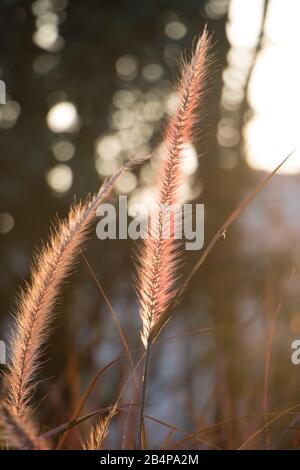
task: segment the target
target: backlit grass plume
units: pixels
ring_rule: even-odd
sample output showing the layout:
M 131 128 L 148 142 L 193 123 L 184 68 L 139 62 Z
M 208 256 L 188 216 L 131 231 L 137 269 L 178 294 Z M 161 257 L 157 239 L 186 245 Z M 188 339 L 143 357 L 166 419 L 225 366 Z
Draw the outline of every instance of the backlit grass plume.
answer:
M 89 198 L 85 202 L 74 205 L 65 221 L 58 223 L 49 241 L 36 257 L 33 267 L 31 284 L 26 289 L 20 298 L 18 311 L 16 317 L 16 323 L 10 346 L 11 354 L 9 372 L 5 378 L 4 385 L 6 389 L 7 401 L 16 416 L 29 416 L 30 412 L 29 403 L 33 390 L 35 377 L 40 365 L 41 351 L 50 332 L 54 304 L 61 290 L 62 285 L 74 264 L 80 248 L 86 238 L 91 224 L 95 218 L 98 206 L 110 193 L 116 180 L 125 172 L 146 158 L 132 159 L 102 186 L 97 194 Z
M 165 149 L 159 173 L 159 178 L 157 188 L 157 196 L 154 208 L 150 215 L 150 222 L 146 239 L 139 254 L 138 292 L 140 305 L 140 314 L 142 322 L 141 338 L 146 349 L 150 339 L 155 333 L 162 320 L 171 298 L 176 294 L 175 282 L 177 278 L 178 256 L 178 244 L 175 239 L 174 223 L 168 228 L 166 226 L 168 210 L 171 211 L 171 222 L 172 220 L 172 208 L 180 203 L 179 192 L 182 182 L 182 168 L 184 156 L 184 147 L 191 142 L 193 129 L 197 119 L 197 112 L 205 87 L 208 57 L 209 39 L 206 28 L 198 41 L 194 52 L 190 61 L 183 66 L 182 74 L 178 86 L 178 103 L 174 114 L 171 118 L 166 131 L 164 144 Z M 164 236 L 166 227 L 168 231 L 168 236 Z
M 38 434 L 31 420 L 27 417 L 23 417 L 17 416 L 8 403 L 2 401 L 0 404 L 0 430 L 1 428 L 0 436 L 1 440 L 9 449 L 16 450 L 48 450 L 48 446 L 44 440 L 38 436 Z
M 103 447 L 103 443 L 108 434 L 111 421 L 117 412 L 115 405 L 104 418 L 99 419 L 96 425 L 92 426 L 87 437 L 86 441 L 82 444 L 84 450 L 101 450 Z

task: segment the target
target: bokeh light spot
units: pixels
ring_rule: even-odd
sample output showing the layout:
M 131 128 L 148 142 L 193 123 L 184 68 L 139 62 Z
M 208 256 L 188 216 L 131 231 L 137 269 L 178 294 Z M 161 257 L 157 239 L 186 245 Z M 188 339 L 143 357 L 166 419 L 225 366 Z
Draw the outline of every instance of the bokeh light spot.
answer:
M 13 228 L 15 223 L 12 215 L 8 213 L 0 213 L 0 234 L 6 234 L 10 232 Z
M 102 159 L 107 160 L 112 160 L 116 158 L 121 150 L 121 145 L 120 141 L 118 137 L 113 135 L 108 135 L 99 139 L 96 143 L 96 151 L 97 153 Z
M 116 71 L 119 77 L 124 80 L 132 80 L 137 75 L 138 67 L 138 62 L 136 58 L 132 55 L 126 55 L 119 57 L 119 58 L 116 62 Z
M 54 132 L 72 132 L 76 129 L 78 122 L 78 117 L 76 107 L 70 102 L 64 101 L 66 102 L 61 102 L 54 105 L 49 111 L 47 115 L 47 123 L 49 128 Z
M 117 180 L 116 184 L 116 188 L 118 192 L 127 194 L 131 192 L 136 188 L 137 184 L 137 180 L 136 176 L 132 173 L 127 173 Z
M 9 129 L 13 127 L 16 123 L 20 114 L 21 110 L 20 106 L 17 102 L 13 101 L 7 101 L 7 103 L 6 104 L 1 106 L 0 111 L 0 127 L 4 128 L 5 129 Z
M 158 64 L 152 63 L 154 64 L 149 64 L 145 66 L 142 70 L 142 74 L 144 79 L 150 82 L 153 81 L 155 81 L 161 78 L 163 74 L 163 68 Z
M 187 31 L 186 27 L 182 22 L 178 21 L 170 21 L 165 27 L 165 34 L 171 39 L 178 40 L 184 37 Z
M 62 194 L 67 192 L 71 188 L 73 180 L 73 174 L 71 169 L 68 165 L 59 164 L 54 167 L 48 172 L 46 176 L 47 182 L 51 188 L 55 193 Z
M 52 150 L 55 157 L 58 161 L 63 162 L 70 161 L 68 160 L 72 159 L 75 153 L 75 148 L 73 144 L 71 142 L 67 141 L 59 141 L 53 145 Z

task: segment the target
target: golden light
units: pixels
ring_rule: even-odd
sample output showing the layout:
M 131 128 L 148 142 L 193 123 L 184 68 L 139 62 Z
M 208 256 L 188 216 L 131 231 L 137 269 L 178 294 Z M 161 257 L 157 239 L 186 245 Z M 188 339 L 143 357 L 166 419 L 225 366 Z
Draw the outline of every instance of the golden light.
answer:
M 263 35 L 262 48 L 256 57 L 248 88 L 247 99 L 253 112 L 252 116 L 246 123 L 243 134 L 246 150 L 246 157 L 250 166 L 256 169 L 270 171 L 289 153 L 300 144 L 300 62 L 298 58 L 298 46 L 300 38 L 298 23 L 300 12 L 300 2 L 296 0 L 288 0 L 284 2 L 277 0 L 269 0 Z M 244 55 L 245 61 L 249 63 L 249 58 L 254 57 L 254 49 L 258 43 L 264 4 L 263 0 L 253 0 L 249 2 L 241 2 L 237 0 L 232 0 L 230 4 L 229 21 L 227 32 L 234 54 L 238 51 L 240 56 Z M 243 75 L 234 75 L 227 72 L 227 87 L 223 91 L 222 102 L 226 109 L 234 109 L 234 105 L 242 99 Z M 298 149 L 291 159 L 281 168 L 280 172 L 292 174 L 300 172 L 300 152 Z

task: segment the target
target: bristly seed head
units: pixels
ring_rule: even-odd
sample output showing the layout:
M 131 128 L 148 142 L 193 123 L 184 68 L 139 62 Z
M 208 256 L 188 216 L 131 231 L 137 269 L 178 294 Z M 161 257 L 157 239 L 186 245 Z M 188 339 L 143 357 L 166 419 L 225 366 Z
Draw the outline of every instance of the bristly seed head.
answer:
M 152 232 L 148 234 L 139 254 L 138 285 L 138 292 L 142 325 L 141 338 L 146 349 L 154 330 L 162 321 L 171 299 L 176 293 L 176 281 L 178 277 L 178 243 L 172 231 L 167 239 L 163 235 L 165 228 L 164 207 L 172 208 L 180 203 L 178 194 L 182 183 L 182 169 L 184 146 L 192 141 L 192 132 L 197 119 L 196 112 L 202 99 L 205 86 L 207 70 L 208 52 L 210 42 L 206 28 L 199 39 L 190 61 L 183 66 L 182 74 L 178 86 L 178 103 L 177 108 L 168 125 L 165 136 L 165 152 L 159 172 L 160 177 L 157 186 L 157 197 L 155 207 L 151 214 Z

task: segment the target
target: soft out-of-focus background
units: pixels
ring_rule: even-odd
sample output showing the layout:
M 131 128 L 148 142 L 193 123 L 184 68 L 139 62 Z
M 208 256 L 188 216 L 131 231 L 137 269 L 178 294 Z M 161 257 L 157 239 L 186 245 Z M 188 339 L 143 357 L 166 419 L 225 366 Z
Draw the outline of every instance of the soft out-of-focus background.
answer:
M 6 82 L 7 103 L 0 106 L 0 336 L 5 338 L 12 322 L 10 316 L 19 287 L 29 278 L 30 262 L 34 249 L 47 237 L 50 222 L 56 215 L 65 216 L 72 201 L 96 190 L 102 180 L 113 173 L 123 161 L 135 155 L 159 148 L 163 124 L 172 111 L 176 97 L 172 88 L 182 51 L 188 50 L 206 23 L 213 36 L 213 60 L 205 105 L 199 114 L 199 140 L 187 151 L 185 200 L 205 203 L 205 232 L 206 242 L 245 195 L 300 142 L 300 119 L 299 0 L 184 0 L 114 0 L 37 0 L 33 2 L 2 0 L 0 10 L 0 78 Z M 300 336 L 300 281 L 297 271 L 300 260 L 300 152 L 297 152 L 243 214 L 214 250 L 187 290 L 185 297 L 154 351 L 147 397 L 147 413 L 190 432 L 226 420 L 204 436 L 206 441 L 224 448 L 235 448 L 262 423 L 265 359 L 270 333 L 282 294 L 286 289 L 286 297 L 280 310 L 272 347 L 269 383 L 269 410 L 279 411 L 300 399 L 299 369 L 291 363 L 291 342 Z M 47 353 L 47 362 L 36 398 L 41 401 L 38 413 L 45 430 L 69 419 L 83 389 L 96 371 L 124 351 L 108 309 L 84 261 L 80 261 L 60 300 L 56 325 Z M 132 280 L 134 244 L 129 240 L 98 241 L 94 231 L 85 254 L 120 319 L 131 348 L 140 347 L 138 309 Z M 115 193 L 128 195 L 129 207 L 135 202 L 151 200 L 156 167 L 154 159 L 118 182 Z M 128 364 L 124 360 L 105 375 L 90 398 L 86 412 L 112 404 L 128 375 Z M 297 430 L 284 428 L 291 420 L 270 428 L 271 446 L 294 447 L 298 445 Z M 152 447 L 158 447 L 169 431 L 162 424 L 147 422 Z M 126 413 L 116 421 L 106 447 L 119 447 L 126 422 Z M 218 328 L 164 342 L 167 337 L 206 327 Z M 187 253 L 187 271 L 200 253 Z M 264 447 L 268 438 L 263 434 L 252 445 Z M 197 442 L 185 442 L 185 446 L 198 448 L 211 446 Z M 69 447 L 80 445 L 75 432 L 69 440 Z M 124 396 L 124 404 L 132 395 L 130 386 Z M 180 439 L 180 433 L 170 436 L 170 443 Z M 297 273 L 287 285 L 293 267 Z

